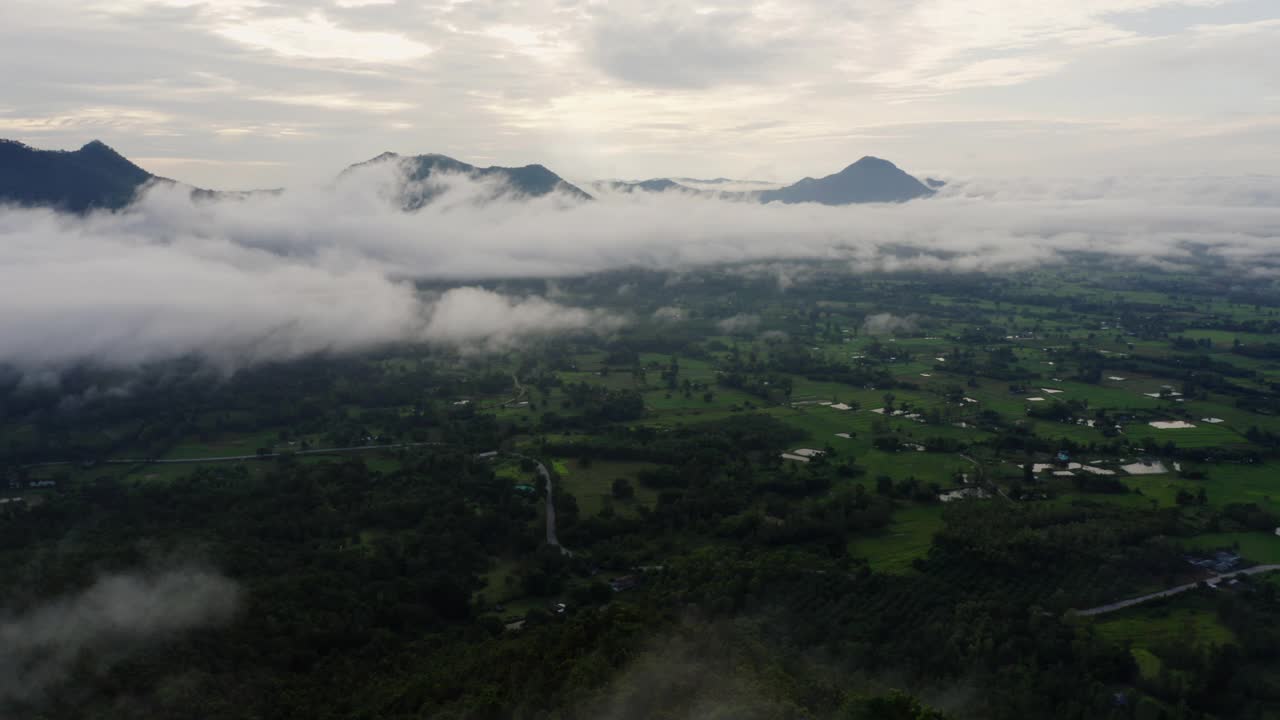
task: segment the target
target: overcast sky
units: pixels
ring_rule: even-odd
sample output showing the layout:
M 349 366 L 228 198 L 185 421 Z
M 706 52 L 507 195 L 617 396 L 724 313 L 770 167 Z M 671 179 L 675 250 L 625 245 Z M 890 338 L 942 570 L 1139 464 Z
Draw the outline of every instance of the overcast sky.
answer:
M 440 152 L 477 164 L 543 163 L 572 180 L 684 175 L 786 180 L 832 172 L 866 154 L 884 156 L 913 173 L 968 176 L 1059 175 L 1232 175 L 1275 172 L 1280 162 L 1280 4 L 1274 0 L 815 0 L 670 2 L 641 0 L 6 0 L 0 3 L 0 135 L 41 147 L 72 148 L 98 137 L 154 172 L 207 187 L 238 188 L 290 185 L 326 179 L 346 165 L 389 150 L 405 153 Z

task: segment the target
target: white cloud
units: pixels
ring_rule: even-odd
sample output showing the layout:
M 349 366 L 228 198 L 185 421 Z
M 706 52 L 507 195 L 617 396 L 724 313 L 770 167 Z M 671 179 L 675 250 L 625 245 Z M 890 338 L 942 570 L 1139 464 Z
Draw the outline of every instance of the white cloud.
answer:
M 72 131 L 83 134 L 97 133 L 104 130 L 125 131 L 147 134 L 160 130 L 173 121 L 174 117 L 165 113 L 141 108 L 107 107 L 79 107 L 67 112 L 45 115 L 20 115 L 18 110 L 11 108 L 0 108 L 0 131 L 18 134 L 41 134 L 58 131 Z
M 314 12 L 302 17 L 283 17 L 261 18 L 225 22 L 214 29 L 217 34 L 240 43 L 287 57 L 322 59 L 336 58 L 371 63 L 394 63 L 415 59 L 429 54 L 432 50 L 429 45 L 392 32 L 352 30 L 339 26 L 322 13 Z
M 193 354 L 226 371 L 253 362 L 291 358 L 315 352 L 346 352 L 402 341 L 499 347 L 536 335 L 573 330 L 609 330 L 620 321 L 597 312 L 568 307 L 536 297 L 512 298 L 478 288 L 457 288 L 436 296 L 419 294 L 394 265 L 391 244 L 423 233 L 423 224 L 395 211 L 378 196 L 376 187 L 362 185 L 275 201 L 268 198 L 193 204 L 182 188 L 156 187 L 134 212 L 73 218 L 42 210 L 0 209 L 0 305 L 11 310 L 0 315 L 0 361 L 26 369 L 59 367 L 86 359 L 123 366 Z M 319 211 L 333 221 L 340 206 L 369 222 L 391 222 L 390 227 L 361 229 L 344 221 L 336 233 L 314 243 L 307 237 L 318 228 L 301 218 Z M 370 233 L 402 233 L 381 243 L 371 240 Z
M 719 321 L 717 325 L 720 331 L 728 334 L 748 332 L 754 331 L 760 325 L 760 319 L 758 315 L 750 314 L 738 314 Z
M 409 102 L 374 100 L 352 95 L 326 94 L 302 95 L 272 94 L 255 96 L 253 99 L 265 102 L 338 110 L 350 110 L 364 113 L 381 114 L 394 113 L 410 109 L 414 106 Z
M 462 287 L 446 291 L 431 306 L 424 336 L 434 341 L 467 345 L 477 343 L 489 348 L 507 346 L 516 341 L 533 335 L 578 330 L 589 328 L 600 330 L 617 328 L 621 320 L 594 311 L 563 306 L 536 296 L 521 298 L 508 297 L 476 287 Z

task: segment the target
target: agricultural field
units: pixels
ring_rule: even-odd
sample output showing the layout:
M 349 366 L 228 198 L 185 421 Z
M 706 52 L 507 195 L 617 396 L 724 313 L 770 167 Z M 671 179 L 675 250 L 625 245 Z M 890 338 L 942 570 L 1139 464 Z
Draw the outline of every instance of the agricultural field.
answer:
M 1191 660 L 1168 649 L 1180 641 L 1199 652 L 1251 643 L 1220 606 L 1196 594 L 1087 619 L 1069 620 L 1064 611 L 1120 600 L 1207 575 L 1194 561 L 1220 553 L 1238 554 L 1240 565 L 1280 563 L 1280 349 L 1280 306 L 1225 302 L 1182 275 L 1149 276 L 1140 289 L 1125 290 L 1125 277 L 1103 272 L 1010 278 L 814 276 L 785 290 L 762 280 L 715 273 L 675 290 L 640 272 L 625 281 L 653 292 L 627 300 L 632 323 L 608 333 L 556 337 L 477 355 L 451 354 L 432 347 L 395 347 L 373 356 L 331 358 L 247 370 L 210 385 L 196 379 L 66 414 L 38 409 L 0 424 L 10 510 L 72 507 L 58 518 L 133 493 L 118 512 L 156 502 L 157 492 L 258 505 L 240 524 L 264 523 L 263 537 L 329 548 L 343 558 L 379 559 L 380 566 L 431 574 L 421 557 L 459 569 L 427 590 L 407 588 L 398 608 L 441 596 L 457 602 L 431 612 L 467 615 L 501 638 L 606 607 L 644 608 L 661 601 L 715 609 L 761 604 L 769 614 L 797 602 L 796 616 L 855 628 L 904 608 L 944 628 L 971 620 L 956 613 L 1005 598 L 992 616 L 1025 617 L 1025 607 L 1086 627 L 1105 653 L 1120 653 L 1147 690 L 1182 677 Z M 568 279 L 558 285 L 563 302 L 597 307 L 619 302 L 613 289 Z M 909 631 L 899 624 L 850 642 L 860 648 Z M 465 553 L 442 549 L 463 535 Z M 549 496 L 536 464 L 554 478 Z M 851 585 L 817 589 L 814 579 Z M 217 458 L 269 454 L 246 462 Z

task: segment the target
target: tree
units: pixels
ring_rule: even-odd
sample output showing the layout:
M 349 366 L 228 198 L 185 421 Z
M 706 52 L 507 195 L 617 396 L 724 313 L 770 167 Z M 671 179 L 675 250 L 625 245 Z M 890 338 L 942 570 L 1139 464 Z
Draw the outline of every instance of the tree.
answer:
M 893 495 L 894 485 L 892 478 L 886 475 L 881 475 L 876 477 L 876 493 L 882 495 L 889 496 Z
M 946 716 L 923 705 L 915 698 L 896 690 L 885 696 L 866 698 L 852 698 L 845 705 L 844 717 L 850 720 L 946 720 Z
M 616 499 L 623 500 L 627 500 L 634 497 L 634 488 L 631 482 L 626 478 L 616 478 L 612 484 L 612 496 Z

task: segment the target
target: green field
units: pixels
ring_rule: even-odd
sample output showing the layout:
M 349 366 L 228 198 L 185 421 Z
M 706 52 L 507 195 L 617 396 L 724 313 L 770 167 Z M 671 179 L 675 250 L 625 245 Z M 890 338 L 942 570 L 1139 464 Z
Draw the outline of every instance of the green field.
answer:
M 1154 651 L 1162 645 L 1173 644 L 1195 645 L 1226 644 L 1234 641 L 1234 634 L 1220 622 L 1205 600 L 1191 597 L 1180 597 L 1158 606 L 1140 606 L 1109 615 L 1094 624 L 1095 632 L 1108 640 Z
M 943 505 L 909 506 L 894 513 L 893 520 L 883 533 L 867 537 L 860 537 L 850 541 L 849 552 L 854 556 L 867 558 L 872 568 L 878 571 L 898 573 L 911 571 L 913 560 L 927 556 L 934 534 L 944 526 L 942 515 Z
M 556 461 L 561 487 L 576 498 L 582 516 L 597 515 L 606 504 L 611 504 L 616 512 L 633 513 L 638 505 L 652 506 L 657 497 L 657 493 L 636 481 L 635 477 L 638 472 L 656 467 L 651 463 L 595 460 L 586 465 L 580 460 Z M 630 500 L 620 500 L 612 498 L 612 484 L 617 477 L 629 479 L 635 492 L 634 498 Z
M 1257 532 L 1239 532 L 1237 533 L 1218 533 L 1197 535 L 1186 542 L 1188 547 L 1205 549 L 1234 548 L 1246 559 L 1259 564 L 1280 564 L 1280 537 L 1273 534 Z

